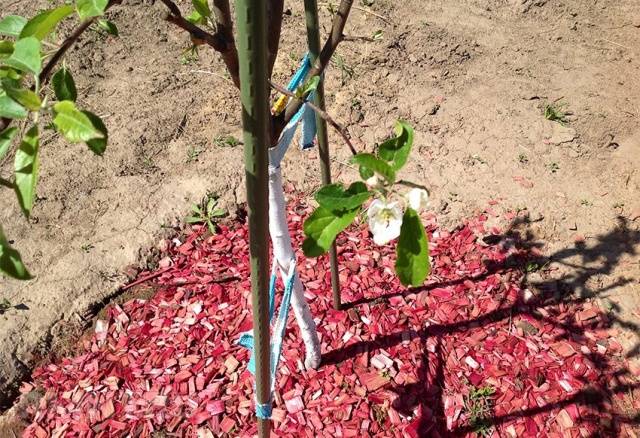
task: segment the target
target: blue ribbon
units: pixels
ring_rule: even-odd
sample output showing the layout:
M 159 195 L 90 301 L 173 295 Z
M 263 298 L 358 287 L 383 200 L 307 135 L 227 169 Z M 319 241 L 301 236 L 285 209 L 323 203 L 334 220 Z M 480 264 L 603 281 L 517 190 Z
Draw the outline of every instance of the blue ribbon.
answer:
M 277 145 L 269 150 L 269 156 L 270 166 L 277 168 L 280 164 L 293 139 L 299 123 L 302 121 L 301 149 L 306 150 L 313 147 L 313 142 L 316 135 L 316 122 L 314 110 L 304 103 L 300 110 L 294 116 L 283 130 Z M 311 68 L 311 62 L 308 54 L 306 54 L 302 61 L 300 66 L 287 86 L 288 90 L 293 92 L 300 86 Z M 310 93 L 307 100 L 313 100 L 316 91 Z

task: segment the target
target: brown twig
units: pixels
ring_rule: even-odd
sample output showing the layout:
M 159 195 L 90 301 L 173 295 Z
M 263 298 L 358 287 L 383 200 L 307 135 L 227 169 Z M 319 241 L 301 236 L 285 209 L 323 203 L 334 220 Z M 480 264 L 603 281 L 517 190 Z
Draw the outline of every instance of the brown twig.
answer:
M 238 55 L 233 32 L 233 23 L 229 4 L 229 0 L 213 0 L 213 12 L 216 19 L 216 28 L 223 36 L 227 43 L 228 68 L 230 72 L 239 72 L 238 59 Z M 235 85 L 239 86 L 239 82 Z
M 342 0 L 333 21 L 330 35 L 324 45 L 314 65 L 308 73 L 308 77 L 318 76 L 324 71 L 336 49 L 339 44 L 343 39 L 343 33 L 345 25 L 354 0 Z M 283 112 L 273 120 L 272 140 L 277 141 L 282 131 L 286 125 L 302 106 L 303 101 L 299 99 L 292 99 Z
M 317 106 L 312 102 L 308 100 L 302 102 L 309 105 L 319 116 L 325 120 L 340 134 L 351 151 L 352 155 L 356 155 L 357 151 L 350 140 L 348 131 L 345 127 L 334 120 L 328 113 Z M 299 100 L 297 96 L 286 88 L 279 85 L 270 80 L 269 82 L 272 87 L 279 92 L 288 96 L 295 100 Z
M 343 41 L 348 42 L 356 42 L 360 41 L 373 42 L 377 41 L 372 37 L 362 36 L 358 36 L 344 35 L 343 37 Z
M 119 291 L 123 292 L 129 289 L 138 285 L 146 282 L 150 280 L 158 277 L 172 268 L 171 266 L 168 266 L 139 279 L 122 287 Z
M 73 46 L 84 32 L 94 23 L 97 17 L 93 17 L 80 23 L 80 24 L 66 39 L 44 66 L 38 77 L 39 82 L 41 87 L 47 84 L 53 70 L 58 63 L 63 57 L 71 46 Z M 12 120 L 8 118 L 0 118 L 0 133 L 9 126 Z M 105 11 L 114 5 L 120 4 L 122 0 L 110 0 L 105 9 Z
M 205 43 L 220 53 L 235 85 L 239 88 L 240 84 L 239 77 L 239 69 L 237 51 L 233 42 L 228 40 L 220 29 L 213 35 L 194 24 L 184 18 L 176 4 L 171 0 L 160 0 L 169 10 L 166 20 L 188 32 L 192 37 Z M 226 34 L 227 29 L 223 30 Z
M 363 8 L 358 6 L 356 6 L 353 8 L 372 15 L 380 19 L 389 24 L 393 24 L 390 20 L 385 17 L 384 16 L 377 13 L 368 9 Z
M 39 75 L 39 81 L 41 85 L 46 84 L 54 68 L 66 53 L 71 46 L 76 43 L 79 38 L 89 26 L 91 26 L 95 21 L 97 17 L 94 17 L 82 22 L 63 43 L 53 55 L 44 67 Z M 107 7 L 109 7 L 112 3 L 111 1 Z

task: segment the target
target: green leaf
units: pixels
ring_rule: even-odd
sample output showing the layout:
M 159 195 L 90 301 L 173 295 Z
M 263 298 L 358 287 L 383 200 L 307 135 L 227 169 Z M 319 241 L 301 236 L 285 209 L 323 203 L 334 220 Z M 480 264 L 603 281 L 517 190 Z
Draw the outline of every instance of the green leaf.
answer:
M 7 66 L 1 65 L 0 66 L 0 78 L 7 78 L 15 80 L 20 80 L 21 76 L 19 72 L 18 72 L 14 69 Z
M 104 12 L 108 3 L 108 0 L 77 0 L 76 6 L 79 17 L 83 20 L 85 20 L 89 18 L 103 15 Z
M 23 17 L 15 15 L 9 15 L 0 20 L 0 34 L 6 35 L 17 38 L 20 34 L 27 22 L 27 19 Z
M 208 2 L 208 0 L 192 0 L 193 5 L 196 11 L 203 17 L 210 17 L 211 15 L 211 11 Z
M 69 70 L 63 67 L 54 74 L 52 78 L 52 83 L 56 97 L 60 101 L 67 100 L 76 102 L 77 96 L 77 91 L 75 83 Z
M 0 41 L 0 59 L 5 59 L 9 57 L 10 57 L 14 50 L 14 43 L 10 41 Z
M 31 274 L 27 270 L 23 263 L 19 252 L 11 247 L 5 236 L 1 224 L 0 227 L 0 272 L 10 277 L 21 280 L 27 280 L 32 278 Z
M 1 94 L 0 97 L 0 117 L 3 117 L 15 119 L 21 119 L 25 118 L 28 114 L 27 110 L 23 106 L 16 102 L 5 94 Z
M 84 113 L 78 110 L 72 101 L 65 100 L 57 103 L 53 107 L 55 115 L 53 122 L 57 130 L 69 141 L 73 143 L 84 142 L 94 139 L 101 138 L 105 138 L 104 134 L 98 129 L 94 125 L 91 119 Z
M 17 131 L 17 127 L 9 127 L 0 133 L 0 161 L 6 154 L 10 146 L 11 142 Z
M 416 211 L 408 207 L 403 216 L 403 220 L 396 250 L 397 257 L 395 265 L 396 272 L 402 284 L 406 286 L 419 286 L 423 283 L 430 271 L 429 252 L 427 236 L 423 226 Z
M 396 137 L 390 139 L 382 143 L 378 149 L 378 156 L 383 159 L 389 162 L 392 168 L 396 171 L 400 170 L 405 165 L 410 153 L 412 147 L 414 134 L 412 127 L 403 121 L 397 121 L 395 127 Z
M 207 21 L 206 18 L 201 15 L 196 11 L 193 11 L 187 18 L 186 16 L 186 20 L 194 24 L 206 24 Z
M 41 70 L 40 41 L 34 37 L 25 37 L 27 38 L 22 38 L 15 42 L 14 46 L 14 50 L 11 56 L 4 61 L 4 64 L 16 68 L 16 69 L 24 72 L 28 71 L 37 75 Z
M 360 153 L 352 157 L 351 162 L 360 166 L 360 173 L 364 179 L 363 173 L 367 175 L 371 173 L 371 171 L 380 175 L 390 183 L 395 182 L 395 170 L 386 162 L 369 153 Z
M 363 166 L 359 166 L 359 173 L 362 179 L 365 180 L 366 180 L 374 176 L 375 174 L 373 171 Z
M 50 34 L 58 23 L 73 12 L 73 7 L 69 5 L 65 5 L 60 7 L 40 13 L 27 22 L 20 34 L 20 39 L 33 36 L 39 40 L 42 40 Z
M 191 224 L 194 223 L 201 223 L 205 220 L 204 219 L 200 217 L 190 216 L 185 219 L 186 222 Z
M 345 210 L 351 210 L 360 207 L 371 195 L 366 186 L 363 182 L 358 181 L 351 184 L 346 191 L 341 184 L 332 184 L 324 186 L 316 193 L 315 198 L 320 205 L 322 207 L 333 212 L 339 212 Z
M 97 155 L 102 156 L 105 152 L 108 140 L 108 132 L 106 127 L 101 119 L 96 115 L 88 111 L 81 111 L 91 122 L 94 128 L 104 136 L 101 138 L 96 138 L 89 140 L 86 142 L 90 149 Z
M 98 20 L 98 26 L 106 32 L 116 37 L 120 36 L 119 35 L 118 29 L 116 25 L 112 22 L 108 20 L 103 19 L 99 19 L 101 20 Z
M 20 83 L 17 81 L 9 79 L 4 79 L 1 81 L 2 87 L 8 96 L 28 109 L 32 111 L 38 111 L 41 106 L 41 101 L 38 95 L 29 89 L 21 88 Z
M 302 246 L 304 254 L 308 257 L 317 257 L 327 252 L 338 234 L 352 223 L 360 211 L 360 208 L 345 211 L 337 214 L 321 206 L 314 211 L 310 217 L 305 220 L 303 227 L 304 232 L 306 236 Z
M 297 98 L 302 98 L 309 93 L 316 90 L 320 82 L 320 76 L 314 76 L 309 79 L 306 83 L 296 89 L 295 94 Z
M 216 208 L 218 209 L 214 209 L 210 215 L 210 217 L 214 218 L 218 217 L 222 217 L 226 216 L 227 213 L 226 210 L 225 210 L 221 208 Z
M 38 128 L 35 124 L 25 135 L 16 153 L 14 162 L 15 172 L 15 188 L 20 205 L 25 215 L 29 218 L 32 208 L 36 191 L 36 185 L 38 177 L 39 162 L 38 158 L 39 138 Z

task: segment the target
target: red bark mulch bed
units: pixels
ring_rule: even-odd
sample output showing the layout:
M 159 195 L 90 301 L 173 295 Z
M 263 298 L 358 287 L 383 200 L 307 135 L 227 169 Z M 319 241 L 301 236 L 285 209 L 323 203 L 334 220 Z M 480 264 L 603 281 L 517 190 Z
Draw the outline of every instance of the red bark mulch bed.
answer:
M 338 238 L 343 301 L 351 303 L 345 311 L 333 311 L 327 259 L 299 259 L 300 274 L 321 335 L 323 363 L 319 371 L 303 371 L 303 345 L 292 315 L 284 344 L 273 410 L 274 436 L 344 437 L 387 436 L 430 436 L 570 437 L 625 434 L 633 420 L 620 408 L 622 397 L 634 389 L 635 378 L 627 369 L 609 317 L 592 303 L 569 295 L 555 280 L 532 287 L 522 283 L 527 262 L 539 256 L 522 242 L 485 227 L 487 215 L 479 215 L 452 232 L 441 231 L 432 217 L 427 220 L 433 263 L 432 274 L 424 287 L 408 290 L 399 284 L 393 272 L 393 248 L 374 246 L 365 229 L 354 227 Z M 83 354 L 38 368 L 23 393 L 40 386 L 45 392 L 24 437 L 147 436 L 252 436 L 255 432 L 252 377 L 246 369 L 249 353 L 235 343 L 240 333 L 251 328 L 247 228 L 238 221 L 212 237 L 197 225 L 184 242 L 173 241 L 168 256 L 159 263 L 164 272 L 154 280 L 158 293 L 147 301 L 137 299 L 108 308 L 108 319 L 96 323 L 96 335 L 83 343 Z M 289 215 L 297 247 L 301 244 L 301 222 L 311 209 L 298 201 Z M 217 284 L 216 279 L 231 276 L 241 279 Z

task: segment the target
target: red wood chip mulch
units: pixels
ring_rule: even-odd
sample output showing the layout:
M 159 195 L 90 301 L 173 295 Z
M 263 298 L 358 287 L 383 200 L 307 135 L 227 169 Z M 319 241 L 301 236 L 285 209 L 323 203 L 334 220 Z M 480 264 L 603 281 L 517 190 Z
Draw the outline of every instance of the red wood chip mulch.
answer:
M 319 371 L 303 371 L 303 347 L 292 315 L 285 340 L 274 405 L 274 436 L 341 437 L 388 436 L 426 437 L 476 435 L 508 437 L 587 437 L 600 433 L 616 435 L 630 431 L 629 417 L 616 408 L 635 380 L 626 367 L 608 317 L 590 302 L 566 296 L 560 301 L 557 290 L 550 296 L 531 294 L 522 283 L 524 266 L 531 255 L 507 238 L 481 239 L 498 231 L 485 229 L 486 216 L 480 215 L 450 233 L 437 228 L 434 218 L 427 219 L 434 269 L 425 287 L 408 290 L 399 285 L 393 271 L 393 248 L 373 246 L 365 228 L 352 228 L 338 238 L 343 301 L 353 303 L 344 311 L 333 311 L 327 259 L 300 259 L 299 269 L 322 340 L 323 363 Z M 174 239 L 167 257 L 160 262 L 157 294 L 147 301 L 138 299 L 109 307 L 107 320 L 98 320 L 94 336 L 82 344 L 83 354 L 38 368 L 22 392 L 41 386 L 46 392 L 24 437 L 150 436 L 161 430 L 160 436 L 251 436 L 256 432 L 251 374 L 246 370 L 248 352 L 235 344 L 239 334 L 251 328 L 247 227 L 239 221 L 208 238 L 199 226 L 183 243 Z M 289 216 L 297 247 L 301 247 L 301 223 L 311 208 L 297 202 Z M 215 279 L 234 275 L 241 279 L 217 284 Z

